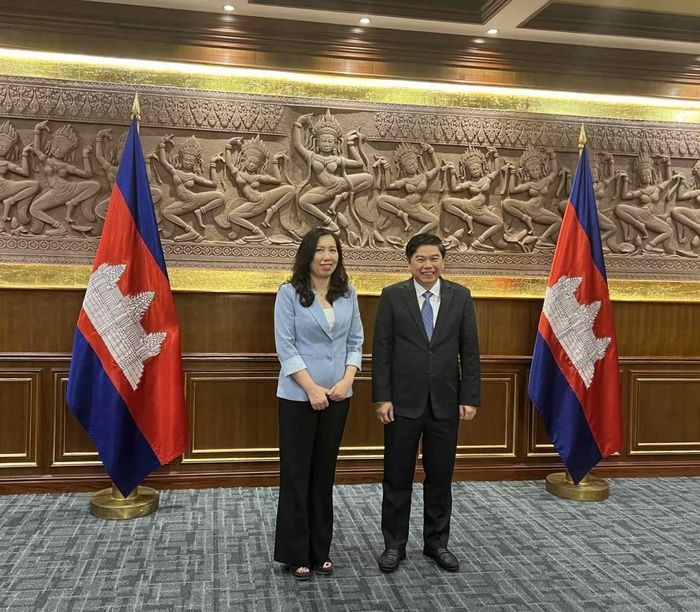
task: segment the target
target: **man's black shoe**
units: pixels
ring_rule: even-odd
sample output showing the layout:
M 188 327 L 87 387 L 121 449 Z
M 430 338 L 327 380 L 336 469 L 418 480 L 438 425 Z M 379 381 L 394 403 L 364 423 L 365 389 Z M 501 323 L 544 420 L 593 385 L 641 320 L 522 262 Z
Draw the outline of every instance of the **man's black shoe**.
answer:
M 384 573 L 391 573 L 398 569 L 401 560 L 406 558 L 405 552 L 402 552 L 397 549 L 387 548 L 383 552 L 378 559 L 378 566 L 380 571 Z
M 443 547 L 439 548 L 432 548 L 424 547 L 423 554 L 432 559 L 443 569 L 447 571 L 454 572 L 459 571 L 459 561 L 448 549 Z

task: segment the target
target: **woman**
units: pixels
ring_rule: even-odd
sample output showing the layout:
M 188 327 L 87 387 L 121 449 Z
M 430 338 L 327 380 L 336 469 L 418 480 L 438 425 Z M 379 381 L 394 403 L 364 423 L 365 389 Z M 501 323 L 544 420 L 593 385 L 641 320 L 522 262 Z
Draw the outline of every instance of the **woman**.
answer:
M 330 575 L 335 567 L 329 557 L 333 525 L 333 483 L 338 452 L 347 416 L 354 377 L 361 365 L 363 333 L 355 290 L 349 285 L 338 238 L 328 228 L 316 228 L 304 237 L 297 252 L 291 280 L 280 287 L 275 304 L 275 334 L 276 348 L 281 364 L 277 394 L 279 400 L 280 466 L 280 486 L 274 559 L 287 565 L 294 578 L 307 581 L 313 572 Z

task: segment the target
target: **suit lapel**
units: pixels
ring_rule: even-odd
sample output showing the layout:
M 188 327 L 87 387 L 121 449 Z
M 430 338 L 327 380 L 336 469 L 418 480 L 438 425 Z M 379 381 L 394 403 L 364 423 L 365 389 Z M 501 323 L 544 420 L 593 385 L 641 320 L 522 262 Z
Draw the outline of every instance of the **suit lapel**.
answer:
M 319 300 L 316 297 L 313 302 L 309 308 L 310 313 L 327 336 L 332 340 L 332 333 L 330 329 L 324 312 Z
M 423 338 L 427 344 L 429 343 L 419 308 L 414 285 L 413 280 L 409 280 L 404 285 L 403 292 L 402 292 L 408 308 Z
M 444 321 L 448 316 L 448 312 L 453 295 L 453 289 L 451 285 L 443 279 L 441 277 L 440 285 L 441 285 L 439 310 L 431 341 L 431 345 L 433 343 L 440 332 L 445 325 Z

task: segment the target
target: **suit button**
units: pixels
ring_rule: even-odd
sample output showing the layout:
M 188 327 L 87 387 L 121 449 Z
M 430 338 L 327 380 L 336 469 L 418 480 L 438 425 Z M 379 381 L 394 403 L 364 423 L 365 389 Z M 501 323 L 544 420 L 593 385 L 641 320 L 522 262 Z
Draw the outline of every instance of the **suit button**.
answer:
M 430 349 L 427 353 L 428 355 L 432 355 L 433 353 Z

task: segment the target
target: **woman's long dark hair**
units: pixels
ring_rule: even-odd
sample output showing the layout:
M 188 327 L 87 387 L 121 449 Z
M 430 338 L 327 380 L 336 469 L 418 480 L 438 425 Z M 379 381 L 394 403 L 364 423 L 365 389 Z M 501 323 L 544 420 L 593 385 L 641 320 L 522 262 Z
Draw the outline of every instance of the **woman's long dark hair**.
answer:
M 331 305 L 337 298 L 347 295 L 349 286 L 348 277 L 343 264 L 343 257 L 341 244 L 337 236 L 326 228 L 315 228 L 305 235 L 297 251 L 293 267 L 292 276 L 289 282 L 295 289 L 299 297 L 301 305 L 305 307 L 310 307 L 315 298 L 311 281 L 310 269 L 320 237 L 330 234 L 334 239 L 338 254 L 338 264 L 331 276 L 328 291 L 326 298 Z

